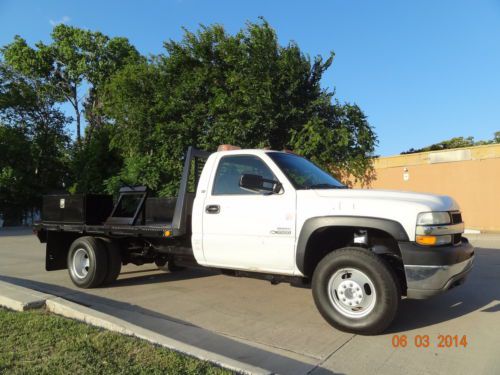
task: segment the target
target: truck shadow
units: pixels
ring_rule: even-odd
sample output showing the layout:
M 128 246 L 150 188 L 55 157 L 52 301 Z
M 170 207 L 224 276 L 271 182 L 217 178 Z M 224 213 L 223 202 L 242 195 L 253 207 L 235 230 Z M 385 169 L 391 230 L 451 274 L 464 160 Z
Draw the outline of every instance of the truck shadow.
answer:
M 405 331 L 424 327 L 455 319 L 475 311 L 490 313 L 500 311 L 500 249 L 478 248 L 474 249 L 476 255 L 473 269 L 464 284 L 443 294 L 427 300 L 402 300 L 397 318 L 386 333 L 399 333 Z
M 106 288 L 119 288 L 134 285 L 142 285 L 166 282 L 171 281 L 177 281 L 201 278 L 215 276 L 220 274 L 220 272 L 208 269 L 196 268 L 189 268 L 181 271 L 173 272 L 173 273 L 161 271 L 155 268 L 145 269 L 147 270 L 128 271 L 122 272 L 117 280 L 113 283 L 109 285 L 106 285 Z M 134 275 L 138 275 L 130 277 L 129 275 Z
M 159 313 L 136 305 L 86 293 L 80 290 L 76 290 L 53 284 L 20 278 L 0 275 L 0 280 L 24 287 L 51 294 L 93 309 L 98 311 L 129 322 L 141 328 L 146 329 L 187 344 L 254 366 L 264 369 L 272 373 L 301 374 L 319 373 L 324 374 L 335 374 L 331 371 L 320 366 L 323 360 L 310 357 L 307 363 L 294 358 L 279 354 L 275 350 L 269 351 L 262 349 L 262 343 L 255 346 L 246 343 L 242 340 L 238 340 L 203 328 L 189 322 L 164 314 Z

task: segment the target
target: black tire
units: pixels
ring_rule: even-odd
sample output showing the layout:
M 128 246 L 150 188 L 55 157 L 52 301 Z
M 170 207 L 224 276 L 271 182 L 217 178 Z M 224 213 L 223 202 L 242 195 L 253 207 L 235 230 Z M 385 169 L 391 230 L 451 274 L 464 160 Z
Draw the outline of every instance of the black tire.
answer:
M 187 268 L 183 266 L 179 266 L 174 260 L 171 260 L 167 262 L 167 267 L 170 273 L 171 272 L 176 272 L 181 271 L 186 269 Z
M 107 285 L 111 284 L 116 281 L 121 271 L 122 264 L 122 260 L 120 248 L 117 242 L 107 238 L 98 239 L 105 243 L 108 261 L 108 268 L 107 273 L 103 281 L 103 285 Z
M 171 273 L 180 271 L 185 269 L 187 267 L 178 266 L 175 262 L 174 260 L 167 260 L 163 258 L 159 258 L 155 259 L 155 264 L 158 268 L 160 270 L 167 272 L 171 272 Z
M 168 262 L 166 258 L 156 258 L 154 262 L 157 267 L 159 270 L 167 272 L 168 270 Z
M 372 335 L 382 333 L 392 322 L 398 310 L 401 297 L 401 288 L 396 276 L 388 264 L 382 259 L 367 249 L 354 247 L 346 247 L 332 252 L 325 256 L 316 267 L 312 281 L 312 290 L 315 303 L 319 311 L 326 321 L 334 327 L 340 330 L 359 334 Z M 351 316 L 339 307 L 335 307 L 335 295 L 339 301 L 336 306 L 342 306 L 341 299 L 333 287 L 329 288 L 329 284 L 336 274 L 349 281 L 350 274 L 336 273 L 345 268 L 353 269 L 355 274 L 359 271 L 367 277 L 375 289 L 373 296 L 374 301 L 371 308 L 366 308 L 367 316 Z M 364 284 L 361 290 L 365 298 L 374 292 Z M 350 309 L 347 305 L 344 309 Z M 352 311 L 356 310 L 353 305 Z M 332 298 L 329 291 L 332 291 Z
M 101 285 L 105 278 L 108 270 L 108 258 L 105 244 L 98 239 L 91 237 L 80 237 L 73 242 L 68 253 L 67 260 L 68 269 L 71 280 L 77 286 L 81 288 L 93 288 Z M 86 266 L 81 262 L 85 262 Z

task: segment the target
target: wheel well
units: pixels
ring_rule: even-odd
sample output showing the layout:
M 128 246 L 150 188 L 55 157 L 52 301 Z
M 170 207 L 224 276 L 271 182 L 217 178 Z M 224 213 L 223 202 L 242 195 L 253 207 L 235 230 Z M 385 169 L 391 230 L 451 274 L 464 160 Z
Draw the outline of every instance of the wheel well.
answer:
M 385 260 L 394 272 L 400 284 L 404 295 L 406 292 L 406 280 L 401 253 L 397 241 L 389 233 L 375 228 L 331 226 L 317 229 L 312 234 L 307 242 L 304 259 L 304 274 L 308 277 L 312 277 L 317 265 L 325 256 L 331 252 L 344 247 L 351 246 L 363 247 L 370 250 Z

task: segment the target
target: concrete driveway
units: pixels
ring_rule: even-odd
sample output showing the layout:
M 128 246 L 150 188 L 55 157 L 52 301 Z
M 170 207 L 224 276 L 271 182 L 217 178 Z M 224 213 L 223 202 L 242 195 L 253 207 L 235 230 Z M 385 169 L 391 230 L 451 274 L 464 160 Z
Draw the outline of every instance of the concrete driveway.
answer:
M 6 281 L 63 297 L 183 341 L 278 373 L 316 374 L 325 373 L 366 374 L 500 374 L 500 359 L 498 355 L 500 340 L 500 235 L 468 236 L 477 248 L 475 268 L 464 285 L 436 298 L 424 301 L 402 300 L 398 318 L 386 334 L 373 337 L 354 335 L 337 331 L 324 322 L 314 306 L 310 290 L 292 287 L 286 284 L 273 286 L 264 281 L 226 276 L 200 269 L 193 269 L 171 274 L 160 272 L 151 265 L 124 267 L 118 281 L 110 287 L 88 290 L 77 289 L 70 281 L 66 270 L 46 272 L 44 268 L 45 247 L 28 230 L 2 229 L 0 233 L 0 280 Z M 467 347 L 438 347 L 440 335 L 467 337 Z M 394 335 L 406 335 L 407 347 L 393 348 Z M 429 347 L 418 347 L 415 340 L 425 336 L 429 337 Z

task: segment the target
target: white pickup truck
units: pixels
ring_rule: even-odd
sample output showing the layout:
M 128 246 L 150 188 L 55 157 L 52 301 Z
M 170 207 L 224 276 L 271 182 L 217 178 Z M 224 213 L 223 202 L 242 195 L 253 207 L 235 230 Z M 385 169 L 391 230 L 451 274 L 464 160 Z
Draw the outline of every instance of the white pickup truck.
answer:
M 289 282 L 293 285 L 310 286 L 318 310 L 331 325 L 342 330 L 364 334 L 376 334 L 385 330 L 395 318 L 402 295 L 408 298 L 427 298 L 462 284 L 473 264 L 474 249 L 462 235 L 464 226 L 458 204 L 451 197 L 407 192 L 350 189 L 306 159 L 292 153 L 251 149 L 247 150 L 235 149 L 210 153 L 189 148 L 185 158 L 178 198 L 157 198 L 149 196 L 146 187 L 124 187 L 114 205 L 111 195 L 61 195 L 45 197 L 41 220 L 34 228 L 41 242 L 46 243 L 46 270 L 68 269 L 71 279 L 78 287 L 89 288 L 114 282 L 119 275 L 122 264 L 155 262 L 159 267 L 174 272 L 186 266 L 203 266 L 220 270 L 223 274 L 262 278 L 274 283 Z

